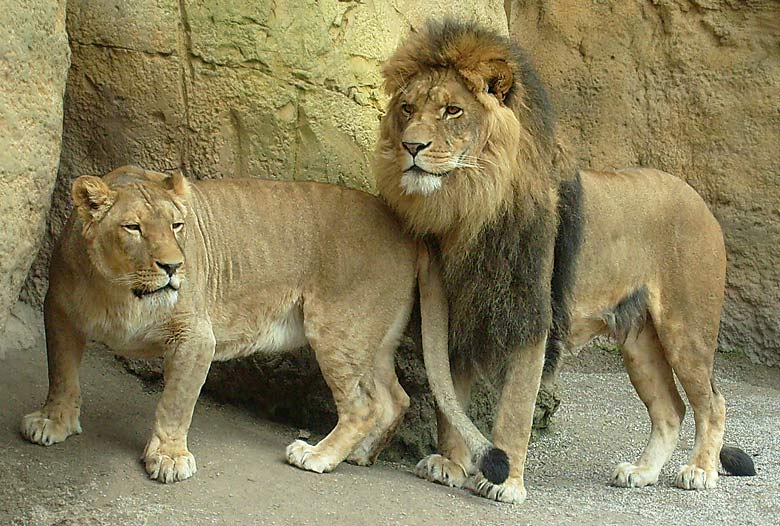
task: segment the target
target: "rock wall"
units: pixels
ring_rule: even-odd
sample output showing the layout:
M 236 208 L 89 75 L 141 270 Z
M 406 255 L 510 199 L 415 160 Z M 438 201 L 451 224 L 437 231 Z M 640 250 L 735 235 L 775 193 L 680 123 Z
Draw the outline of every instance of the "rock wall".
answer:
M 580 166 L 613 167 L 632 165 L 654 166 L 683 177 L 705 198 L 724 229 L 729 259 L 727 301 L 721 329 L 721 350 L 745 352 L 753 360 L 780 366 L 780 325 L 778 318 L 780 243 L 780 3 L 771 0 L 743 2 L 724 0 L 603 0 L 598 2 L 517 0 L 506 2 L 512 37 L 527 49 L 548 86 L 559 114 L 560 128 Z
M 62 99 L 70 56 L 65 28 L 65 0 L 31 0 L 21 5 L 4 1 L 0 3 L 0 27 L 4 28 L 0 48 L 0 152 L 0 214 L 3 226 L 0 232 L 0 334 L 5 326 L 10 308 L 16 303 L 19 293 L 40 245 L 57 171 L 62 128 Z

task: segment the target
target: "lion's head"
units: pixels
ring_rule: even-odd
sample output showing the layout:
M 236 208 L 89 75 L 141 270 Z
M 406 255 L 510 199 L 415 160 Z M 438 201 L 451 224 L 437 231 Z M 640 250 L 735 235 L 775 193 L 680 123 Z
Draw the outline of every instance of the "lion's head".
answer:
M 554 141 L 553 119 L 544 91 L 524 57 L 504 37 L 471 24 L 446 21 L 442 23 L 429 23 L 421 32 L 410 35 L 383 67 L 384 87 L 391 99 L 381 125 L 374 165 L 379 191 L 403 217 L 416 234 L 434 234 L 467 242 L 509 205 L 548 188 Z
M 76 179 L 72 188 L 72 194 L 90 261 L 101 276 L 117 286 L 125 288 L 139 299 L 154 299 L 175 302 L 184 272 L 185 219 L 187 215 L 186 200 L 189 190 L 186 180 L 179 173 L 170 176 L 133 167 L 122 167 L 103 177 L 83 176 Z

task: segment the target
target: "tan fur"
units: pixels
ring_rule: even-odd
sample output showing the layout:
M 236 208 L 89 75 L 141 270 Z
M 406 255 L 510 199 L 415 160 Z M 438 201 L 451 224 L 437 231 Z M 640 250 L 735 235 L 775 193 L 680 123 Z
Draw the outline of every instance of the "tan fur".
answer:
M 636 169 L 613 172 L 582 172 L 584 235 L 573 296 L 573 315 L 570 348 L 608 331 L 605 315 L 640 286 L 649 291 L 649 322 L 628 335 L 623 352 L 632 382 L 648 408 L 653 425 L 648 447 L 636 463 L 617 466 L 612 483 L 630 487 L 652 484 L 675 447 L 684 407 L 674 384 L 672 370 L 680 380 L 695 412 L 696 440 L 690 462 L 680 470 L 676 485 L 689 489 L 714 487 L 717 476 L 717 455 L 723 439 L 724 399 L 710 383 L 724 289 L 725 253 L 720 228 L 700 197 L 681 180 L 657 170 Z M 522 227 L 525 217 L 556 210 L 556 140 L 543 132 L 524 100 L 527 77 L 521 82 L 513 55 L 497 36 L 475 27 L 445 21 L 410 36 L 384 66 L 385 86 L 392 98 L 381 124 L 375 167 L 379 192 L 401 216 L 412 233 L 433 238 L 438 246 L 444 274 L 478 248 L 475 241 L 505 210 L 516 214 L 514 222 Z M 493 431 L 494 444 L 509 453 L 510 477 L 502 484 L 492 484 L 477 472 L 470 444 L 480 441 L 450 413 L 452 397 L 466 405 L 477 372 L 467 365 L 453 365 L 454 382 L 444 394 L 431 382 L 441 409 L 439 416 L 439 455 L 431 455 L 418 463 L 417 475 L 444 484 L 469 487 L 481 496 L 516 504 L 526 499 L 523 471 L 544 354 L 544 337 L 519 346 L 506 362 L 506 376 Z M 540 228 L 522 242 L 545 240 L 548 248 L 529 258 L 544 258 L 540 286 L 550 287 L 552 239 Z M 479 301 L 496 303 L 489 284 L 483 284 L 487 292 Z M 420 287 L 437 287 L 435 272 L 427 281 L 420 277 Z M 427 145 L 413 154 L 404 143 Z M 451 105 L 463 110 L 455 118 L 448 117 Z M 450 349 L 459 344 L 450 333 Z M 431 347 L 444 355 L 443 344 Z M 517 317 L 529 316 L 529 312 L 516 312 Z M 462 158 L 471 166 L 458 165 Z
M 297 440 L 286 450 L 289 463 L 316 472 L 330 471 L 346 458 L 358 464 L 371 464 L 394 431 L 408 405 L 408 397 L 396 381 L 393 354 L 411 310 L 416 272 L 416 245 L 404 235 L 395 217 L 379 200 L 361 192 L 318 183 L 290 183 L 253 180 L 229 180 L 189 183 L 179 175 L 170 176 L 125 166 L 102 178 L 82 177 L 75 181 L 73 195 L 77 208 L 63 232 L 52 259 L 45 313 L 50 386 L 44 408 L 24 417 L 20 430 L 28 440 L 48 446 L 81 431 L 79 416 L 81 401 L 77 369 L 87 340 L 98 340 L 124 356 L 165 357 L 165 386 L 143 458 L 150 477 L 168 483 L 194 475 L 195 461 L 187 446 L 187 434 L 196 400 L 212 360 L 224 360 L 254 352 L 279 353 L 310 343 L 334 397 L 339 415 L 337 427 L 316 446 Z M 161 265 L 177 266 L 171 275 Z

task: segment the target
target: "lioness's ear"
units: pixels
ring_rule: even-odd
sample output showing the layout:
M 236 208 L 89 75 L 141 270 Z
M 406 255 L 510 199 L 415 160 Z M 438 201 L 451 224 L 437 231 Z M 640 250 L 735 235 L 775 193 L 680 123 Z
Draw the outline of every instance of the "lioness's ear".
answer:
M 171 191 L 178 197 L 186 198 L 189 194 L 189 183 L 182 173 L 180 171 L 176 171 L 169 177 L 168 182 L 169 182 Z
M 113 204 L 116 198 L 116 192 L 111 190 L 101 178 L 92 176 L 80 176 L 73 183 L 71 195 L 80 216 L 85 222 L 90 221 L 99 221 Z

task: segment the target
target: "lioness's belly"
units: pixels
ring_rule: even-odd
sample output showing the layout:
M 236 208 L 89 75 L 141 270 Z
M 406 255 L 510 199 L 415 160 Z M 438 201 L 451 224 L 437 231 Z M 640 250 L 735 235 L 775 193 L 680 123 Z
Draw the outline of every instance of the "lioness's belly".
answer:
M 214 360 L 221 361 L 247 356 L 256 353 L 274 353 L 288 351 L 304 346 L 307 342 L 304 332 L 303 315 L 300 303 L 295 302 L 278 314 L 267 316 L 260 313 L 247 313 L 241 324 L 231 323 L 221 323 L 219 319 L 215 320 L 214 327 L 216 342 L 216 348 Z

